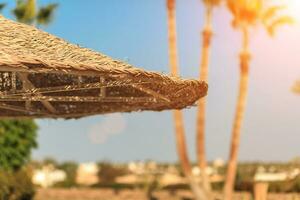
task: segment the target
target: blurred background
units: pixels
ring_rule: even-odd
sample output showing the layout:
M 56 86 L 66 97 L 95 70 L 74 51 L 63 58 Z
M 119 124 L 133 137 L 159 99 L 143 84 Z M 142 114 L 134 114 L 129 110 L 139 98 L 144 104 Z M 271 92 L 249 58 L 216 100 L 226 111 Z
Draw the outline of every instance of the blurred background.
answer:
M 152 112 L 121 114 L 112 114 L 75 120 L 35 120 L 38 127 L 35 149 L 31 151 L 29 166 L 33 182 L 41 188 L 52 188 L 52 189 L 40 189 L 35 199 L 60 199 L 50 195 L 56 194 L 67 195 L 67 189 L 53 192 L 53 188 L 75 188 L 80 186 L 96 188 L 100 187 L 115 198 L 120 199 L 119 188 L 138 190 L 141 199 L 146 194 L 168 188 L 168 192 L 159 195 L 165 200 L 179 188 L 182 193 L 178 193 L 176 198 L 190 198 L 188 187 L 178 163 L 172 114 L 169 110 L 160 113 Z M 272 38 L 259 24 L 250 29 L 250 42 L 251 60 L 249 76 L 249 92 L 242 133 L 238 168 L 235 189 L 242 192 L 243 196 L 236 199 L 248 198 L 253 190 L 253 177 L 258 176 L 276 179 L 269 187 L 269 192 L 286 193 L 300 193 L 300 182 L 297 177 L 300 169 L 300 130 L 299 121 L 300 117 L 299 96 L 293 89 L 300 76 L 300 16 L 299 12 L 300 4 L 297 0 L 273 1 L 287 6 L 285 12 L 296 20 L 292 26 L 282 26 Z M 169 74 L 167 17 L 166 0 L 129 0 L 125 1 L 111 0 L 68 1 L 58 0 L 37 0 L 38 9 L 55 4 L 50 23 L 33 23 L 39 28 L 73 43 L 101 52 L 109 56 L 129 63 L 147 70 Z M 207 170 L 214 189 L 220 192 L 225 179 L 226 163 L 229 154 L 232 123 L 234 116 L 239 77 L 239 61 L 238 57 L 241 46 L 241 34 L 232 27 L 232 17 L 226 6 L 221 6 L 213 10 L 213 37 L 209 73 L 209 90 L 207 98 L 206 141 L 208 165 Z M 198 79 L 202 41 L 201 34 L 204 23 L 205 8 L 203 2 L 198 0 L 176 0 L 178 48 L 180 77 Z M 184 110 L 187 147 L 192 162 L 196 162 L 195 140 L 196 122 L 196 107 Z M 2 11 L 4 17 L 14 20 L 18 19 L 13 10 L 18 6 L 17 1 L 7 0 Z M 197 177 L 201 173 L 199 167 L 194 166 L 192 172 Z M 279 200 L 286 197 L 277 196 Z

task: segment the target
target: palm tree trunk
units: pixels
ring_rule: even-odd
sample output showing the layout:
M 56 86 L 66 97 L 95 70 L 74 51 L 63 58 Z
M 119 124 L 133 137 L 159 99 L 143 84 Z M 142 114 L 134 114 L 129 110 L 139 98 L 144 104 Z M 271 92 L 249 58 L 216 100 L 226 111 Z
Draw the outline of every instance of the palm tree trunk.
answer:
M 211 188 L 207 174 L 205 173 L 207 165 L 205 147 L 205 128 L 206 106 L 206 99 L 204 98 L 198 102 L 197 116 L 196 135 L 196 153 L 198 160 L 198 165 L 201 171 L 202 184 L 207 193 L 210 194 L 211 192 Z M 209 5 L 205 5 L 207 6 L 206 11 L 206 16 L 205 14 L 206 19 L 205 26 L 202 35 L 202 42 L 203 40 L 202 46 L 200 70 L 200 80 L 208 82 L 208 71 L 210 54 L 211 44 L 212 32 L 211 27 L 212 7 L 209 7 Z
M 234 187 L 237 165 L 238 153 L 240 144 L 241 130 L 243 120 L 245 111 L 246 101 L 247 96 L 248 92 L 248 79 L 249 67 L 250 55 L 248 51 L 249 38 L 248 37 L 248 31 L 245 27 L 243 30 L 243 48 L 242 52 L 240 56 L 240 82 L 238 100 L 236 108 L 236 112 L 235 117 L 232 134 L 231 143 L 230 155 L 228 163 L 227 173 L 224 190 L 224 200 L 232 200 L 233 191 Z
M 196 200 L 207 200 L 205 193 L 202 188 L 198 186 L 193 176 L 192 175 L 190 162 L 188 156 L 185 137 L 182 112 L 178 110 L 173 111 L 174 123 L 175 123 L 176 143 L 178 156 L 184 173 L 189 183 Z M 169 59 L 171 70 L 171 74 L 174 76 L 178 76 L 177 58 L 176 23 L 175 0 L 167 0 L 168 23 L 169 53 Z
M 208 199 L 204 190 L 200 187 L 199 186 L 192 174 L 191 166 L 190 163 L 187 151 L 184 129 L 182 112 L 178 110 L 174 110 L 173 113 L 175 125 L 176 139 L 177 153 L 179 157 L 182 169 L 185 176 L 186 177 L 189 184 L 194 195 L 196 200 L 206 200 Z
M 176 17 L 175 4 L 175 0 L 167 0 L 168 27 L 168 31 L 169 49 L 169 62 L 171 70 L 171 75 L 173 76 L 177 76 L 179 72 L 178 73 L 177 54 L 177 43 L 176 24 Z

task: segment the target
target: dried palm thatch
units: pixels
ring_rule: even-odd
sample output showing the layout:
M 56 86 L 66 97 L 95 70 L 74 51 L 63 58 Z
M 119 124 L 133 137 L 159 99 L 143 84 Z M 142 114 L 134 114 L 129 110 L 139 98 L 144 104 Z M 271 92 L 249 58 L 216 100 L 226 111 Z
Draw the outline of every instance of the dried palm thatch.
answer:
M 183 80 L 179 78 L 168 76 L 153 72 L 147 72 L 88 49 L 77 46 L 30 26 L 8 20 L 0 15 L 0 118 L 15 117 L 60 118 L 78 118 L 92 115 L 116 112 L 126 112 L 147 110 L 160 111 L 167 109 L 181 109 L 192 105 L 200 98 L 206 95 L 207 89 L 206 83 L 194 80 Z

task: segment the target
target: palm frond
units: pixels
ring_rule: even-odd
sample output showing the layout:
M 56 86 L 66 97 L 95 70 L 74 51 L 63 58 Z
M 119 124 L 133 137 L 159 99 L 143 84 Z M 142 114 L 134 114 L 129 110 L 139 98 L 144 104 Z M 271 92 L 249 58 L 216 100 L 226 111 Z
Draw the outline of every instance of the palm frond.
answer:
M 288 25 L 294 24 L 294 19 L 292 17 L 288 16 L 282 16 L 274 20 L 268 25 L 267 26 L 267 30 L 270 35 L 273 36 L 275 35 L 275 32 L 276 30 L 279 26 Z
M 262 21 L 264 22 L 268 22 L 266 21 L 270 20 L 278 14 L 278 12 L 286 8 L 286 6 L 282 6 L 283 5 L 279 6 L 273 6 L 269 8 L 265 11 L 264 12 L 262 15 Z
M 227 0 L 227 6 L 233 16 L 232 24 L 234 28 L 239 28 L 245 26 L 254 25 L 258 23 L 262 23 L 266 28 L 270 35 L 274 35 L 276 28 L 280 26 L 288 24 L 291 24 L 295 21 L 291 17 L 287 16 L 280 16 L 279 10 L 280 11 L 286 7 L 281 5 L 271 6 L 267 4 L 262 0 Z
M 229 10 L 234 16 L 237 15 L 238 10 L 237 5 L 235 0 L 227 0 L 227 6 Z
M 12 11 L 12 13 L 15 17 L 17 21 L 21 22 L 25 22 L 24 17 L 26 9 L 26 3 L 22 0 L 17 0 L 16 5 L 16 6 Z
M 49 4 L 45 6 L 40 8 L 38 13 L 37 16 L 37 23 L 39 24 L 46 25 L 50 23 L 53 17 L 53 16 L 55 10 L 58 6 L 58 4 Z
M 259 19 L 260 14 L 262 10 L 263 4 L 261 0 L 227 0 L 227 6 L 233 16 L 233 23 L 234 27 L 238 27 L 246 24 L 247 25 L 252 25 L 256 23 Z

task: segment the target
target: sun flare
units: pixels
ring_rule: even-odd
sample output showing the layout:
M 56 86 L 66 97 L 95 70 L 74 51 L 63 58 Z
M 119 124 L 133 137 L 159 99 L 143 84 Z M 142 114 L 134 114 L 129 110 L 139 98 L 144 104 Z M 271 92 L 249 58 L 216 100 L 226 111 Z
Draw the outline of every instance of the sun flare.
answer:
M 272 5 L 276 4 L 274 5 L 286 6 L 283 12 L 285 14 L 289 15 L 291 17 L 298 23 L 300 22 L 300 0 L 269 0 L 271 1 L 267 1 Z
M 292 16 L 290 17 L 293 17 L 298 23 L 300 20 L 300 0 L 285 0 L 287 6 L 288 14 Z

